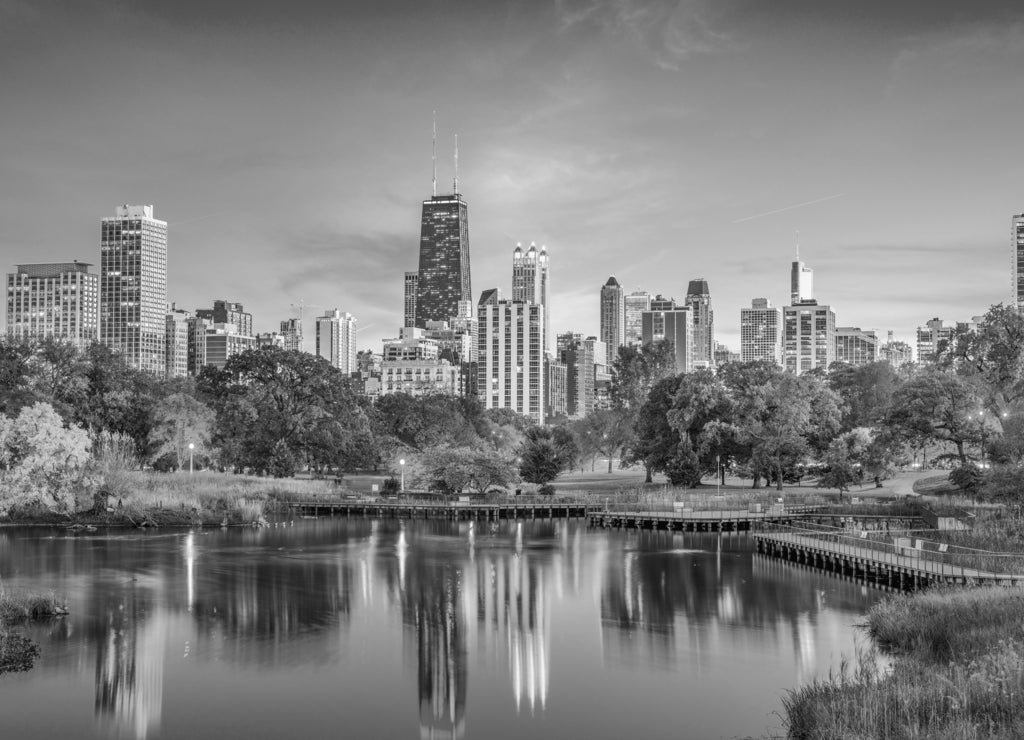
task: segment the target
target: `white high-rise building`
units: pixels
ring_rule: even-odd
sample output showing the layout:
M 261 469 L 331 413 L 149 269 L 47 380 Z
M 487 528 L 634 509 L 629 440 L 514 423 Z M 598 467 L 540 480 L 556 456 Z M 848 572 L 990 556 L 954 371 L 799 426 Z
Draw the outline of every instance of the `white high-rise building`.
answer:
M 99 326 L 100 340 L 123 356 L 130 367 L 160 375 L 164 374 L 166 366 L 167 250 L 167 223 L 153 218 L 153 205 L 124 205 L 116 208 L 114 218 L 103 218 L 101 226 L 101 253 Z
M 349 375 L 357 371 L 356 357 L 357 353 L 356 347 L 357 319 L 350 314 L 334 309 L 326 311 L 324 315 L 316 318 L 316 354 L 324 358 L 343 373 Z
M 69 342 L 82 349 L 98 339 L 98 310 L 99 276 L 89 272 L 87 263 L 72 262 L 68 263 L 24 264 L 16 266 L 17 272 L 7 274 L 7 332 L 10 337 L 25 340 L 52 338 Z
M 862 330 L 858 327 L 837 327 L 835 332 L 836 348 L 835 361 L 858 366 L 867 365 L 879 360 L 879 342 L 875 330 Z
M 1024 213 L 1012 216 L 1011 235 L 1011 303 L 1019 309 L 1024 309 Z
M 791 303 L 795 305 L 813 300 L 813 269 L 807 266 L 801 261 L 797 260 L 792 263 L 791 272 Z
M 188 354 L 189 320 L 193 317 L 190 311 L 179 309 L 173 304 L 167 310 L 166 325 L 165 375 L 169 378 L 188 376 Z
M 545 353 L 543 348 L 544 306 L 538 303 L 501 300 L 498 289 L 491 289 L 483 292 L 478 303 L 478 347 L 477 396 L 486 408 L 507 408 L 529 417 L 538 423 L 544 423 L 545 391 Z
M 741 309 L 740 316 L 741 327 L 740 348 L 741 361 L 746 362 L 762 360 L 773 362 L 782 367 L 783 363 L 783 338 L 784 334 L 783 313 L 781 308 L 771 306 L 770 300 L 766 298 L 756 298 L 752 300 L 751 307 Z
M 812 300 L 806 300 L 798 304 L 784 308 L 785 333 L 784 338 L 784 357 L 785 367 L 788 371 L 800 374 L 815 367 L 825 370 L 835 361 L 836 343 L 836 321 L 835 314 L 829 305 L 819 305 Z

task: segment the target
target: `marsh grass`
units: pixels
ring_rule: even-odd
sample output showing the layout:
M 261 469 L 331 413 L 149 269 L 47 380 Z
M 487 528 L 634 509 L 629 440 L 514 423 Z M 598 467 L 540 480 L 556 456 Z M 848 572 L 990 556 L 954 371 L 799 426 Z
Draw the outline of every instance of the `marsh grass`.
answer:
M 798 740 L 824 739 L 845 740 L 935 738 L 950 740 L 1006 740 L 1024 737 L 1024 589 L 987 587 L 971 589 L 936 589 L 910 596 L 899 596 L 877 604 L 868 615 L 867 630 L 880 647 L 896 656 L 887 670 L 874 651 L 860 651 L 853 661 L 845 660 L 826 677 L 793 691 L 783 700 L 788 737 Z
M 65 603 L 53 592 L 42 593 L 14 592 L 0 589 L 0 625 L 12 625 L 39 618 L 56 615 L 66 610 Z

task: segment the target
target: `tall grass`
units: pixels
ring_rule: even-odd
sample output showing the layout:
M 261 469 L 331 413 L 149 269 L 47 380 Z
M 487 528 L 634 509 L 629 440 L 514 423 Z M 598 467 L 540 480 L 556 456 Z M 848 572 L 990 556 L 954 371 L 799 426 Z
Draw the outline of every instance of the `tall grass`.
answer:
M 32 619 L 55 615 L 66 612 L 65 603 L 52 592 L 40 593 L 14 592 L 3 590 L 0 594 L 0 625 L 7 625 L 20 623 Z
M 827 677 L 792 691 L 783 703 L 788 736 L 797 740 L 889 740 L 893 738 L 935 738 L 953 740 L 1000 740 L 1024 737 L 1024 589 L 989 587 L 972 589 L 938 589 L 911 596 L 898 596 L 875 606 L 868 615 L 867 629 L 878 645 L 896 655 L 890 671 L 882 668 L 874 652 L 859 653 L 854 661 L 845 661 Z

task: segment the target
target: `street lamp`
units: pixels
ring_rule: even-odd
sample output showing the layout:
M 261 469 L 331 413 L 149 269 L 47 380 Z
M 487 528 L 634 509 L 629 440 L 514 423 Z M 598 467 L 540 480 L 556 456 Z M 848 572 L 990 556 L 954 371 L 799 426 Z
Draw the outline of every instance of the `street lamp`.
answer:
M 405 461 L 403 457 L 399 462 L 401 467 L 401 474 L 400 493 L 404 493 L 404 471 Z
M 188 446 L 189 450 L 189 468 L 190 476 L 193 472 L 193 456 L 195 445 L 191 441 Z

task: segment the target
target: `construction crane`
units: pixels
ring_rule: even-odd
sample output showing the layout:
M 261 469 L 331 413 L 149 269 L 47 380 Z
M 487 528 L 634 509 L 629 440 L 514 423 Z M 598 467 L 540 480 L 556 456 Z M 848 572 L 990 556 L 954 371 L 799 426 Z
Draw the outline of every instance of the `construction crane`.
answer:
M 300 351 L 305 351 L 304 344 L 305 340 L 304 315 L 305 308 L 327 308 L 319 304 L 311 304 L 306 302 L 302 299 L 295 303 L 289 304 L 293 312 L 297 312 L 300 328 L 300 336 L 299 347 Z

